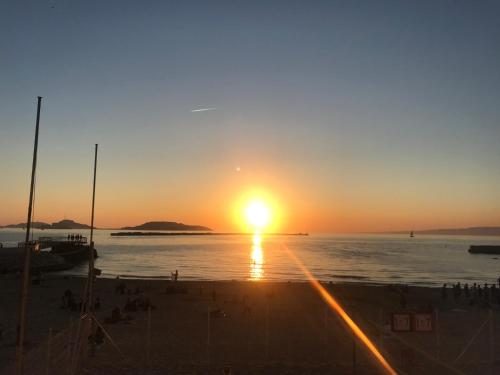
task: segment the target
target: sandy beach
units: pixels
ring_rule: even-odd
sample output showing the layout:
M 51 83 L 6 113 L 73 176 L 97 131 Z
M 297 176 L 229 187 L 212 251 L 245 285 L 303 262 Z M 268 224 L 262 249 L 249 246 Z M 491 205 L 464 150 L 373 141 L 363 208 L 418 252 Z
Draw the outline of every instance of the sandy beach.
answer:
M 225 367 L 230 368 L 233 374 L 361 374 L 384 373 L 364 347 L 347 329 L 336 313 L 331 310 L 309 283 L 220 281 L 216 282 L 174 282 L 162 280 L 130 280 L 96 279 L 96 295 L 102 303 L 96 315 L 108 335 L 94 357 L 84 363 L 84 372 L 90 374 L 213 374 L 222 374 Z M 471 305 L 463 298 L 454 301 L 450 289 L 444 301 L 439 288 L 408 287 L 403 294 L 407 307 L 402 307 L 401 287 L 355 284 L 324 284 L 325 288 L 335 297 L 400 373 L 458 373 L 442 364 L 452 364 L 491 313 L 489 309 Z M 27 362 L 37 362 L 30 373 L 45 373 L 48 331 L 52 330 L 50 373 L 58 373 L 66 358 L 65 353 L 76 331 L 78 312 L 61 308 L 64 290 L 71 289 L 78 303 L 86 280 L 74 277 L 45 278 L 41 285 L 32 285 L 30 297 Z M 0 367 L 8 374 L 15 352 L 14 330 L 18 305 L 19 280 L 15 278 L 0 279 L 2 292 L 1 321 L 4 331 L 0 346 Z M 498 338 L 498 324 L 486 325 L 453 367 L 467 374 L 483 374 L 490 362 L 490 328 Z M 439 310 L 439 339 L 435 332 L 410 332 L 392 333 L 389 325 L 392 313 L 409 311 L 414 312 L 434 310 Z M 150 321 L 148 311 L 123 311 L 126 302 L 138 298 L 148 298 L 153 306 Z M 104 323 L 116 306 L 128 320 L 110 324 Z M 115 289 L 122 281 L 126 287 L 123 295 Z M 498 357 L 498 345 L 493 342 L 493 357 Z M 493 315 L 498 322 L 498 308 L 495 304 Z

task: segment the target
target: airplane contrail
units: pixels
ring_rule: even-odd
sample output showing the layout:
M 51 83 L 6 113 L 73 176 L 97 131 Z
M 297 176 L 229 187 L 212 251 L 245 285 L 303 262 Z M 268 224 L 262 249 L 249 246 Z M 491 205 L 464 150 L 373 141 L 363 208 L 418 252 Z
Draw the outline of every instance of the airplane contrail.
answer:
M 198 112 L 202 112 L 215 110 L 218 108 L 214 107 L 207 107 L 209 108 L 204 108 L 194 109 L 189 112 L 193 113 Z

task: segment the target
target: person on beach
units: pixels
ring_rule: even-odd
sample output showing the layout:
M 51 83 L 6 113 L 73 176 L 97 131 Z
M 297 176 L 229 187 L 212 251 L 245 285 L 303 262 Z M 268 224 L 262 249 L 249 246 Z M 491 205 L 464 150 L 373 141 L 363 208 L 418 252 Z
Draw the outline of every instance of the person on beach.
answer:
M 405 309 L 407 305 L 407 301 L 405 295 L 403 291 L 401 291 L 400 294 L 400 304 L 401 308 Z
M 172 272 L 171 275 L 171 280 L 175 282 L 177 282 L 178 278 L 178 270 L 175 270 L 175 272 Z
M 89 337 L 89 343 L 94 343 L 97 348 L 99 348 L 104 342 L 104 333 L 100 326 L 98 326 L 94 334 L 91 334 Z
M 72 311 L 77 311 L 77 304 L 75 300 L 73 295 L 71 295 L 68 300 L 68 308 Z
M 63 307 L 69 307 L 69 303 L 71 298 L 73 294 L 71 290 L 70 289 L 66 289 L 63 295 L 62 299 L 63 303 Z
M 118 322 L 120 321 L 122 317 L 121 312 L 119 308 L 120 307 L 115 307 L 112 311 L 111 317 L 111 321 L 114 322 Z
M 125 283 L 122 281 L 116 286 L 115 291 L 116 293 L 120 293 L 121 295 L 125 294 L 126 288 L 127 288 Z
M 128 297 L 124 307 L 125 312 L 126 311 L 137 311 L 137 300 L 135 299 L 132 300 L 130 297 Z

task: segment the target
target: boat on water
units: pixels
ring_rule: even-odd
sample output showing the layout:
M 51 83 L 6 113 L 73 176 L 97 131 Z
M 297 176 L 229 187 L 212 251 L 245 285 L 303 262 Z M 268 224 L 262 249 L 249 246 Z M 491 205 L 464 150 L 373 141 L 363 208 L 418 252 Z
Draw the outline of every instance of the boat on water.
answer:
M 500 254 L 500 245 L 471 245 L 469 249 L 469 253 L 478 254 Z
M 63 237 L 40 237 L 39 240 L 43 247 L 50 247 L 51 249 L 50 253 L 62 257 L 68 262 L 73 263 L 77 263 L 89 260 L 90 245 L 87 241 L 86 237 L 79 235 L 68 235 L 67 238 Z M 94 259 L 98 257 L 97 252 L 94 248 Z

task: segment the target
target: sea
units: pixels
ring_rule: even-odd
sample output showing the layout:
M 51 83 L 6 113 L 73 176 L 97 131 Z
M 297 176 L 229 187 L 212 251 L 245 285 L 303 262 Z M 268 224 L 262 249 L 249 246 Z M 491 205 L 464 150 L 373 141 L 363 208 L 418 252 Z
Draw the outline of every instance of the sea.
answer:
M 319 280 L 326 282 L 359 282 L 379 284 L 403 284 L 427 286 L 439 286 L 445 283 L 496 283 L 500 275 L 500 255 L 469 254 L 468 249 L 470 245 L 500 245 L 500 237 L 425 235 L 417 235 L 412 238 L 408 235 L 370 234 L 311 234 L 307 236 L 237 235 L 123 237 L 111 236 L 111 230 L 94 230 L 94 240 L 99 256 L 94 265 L 102 271 L 102 277 L 116 277 L 168 279 L 177 269 L 180 280 L 243 280 L 266 281 L 307 281 L 306 271 Z M 11 246 L 24 239 L 23 229 L 0 229 L 0 241 L 6 246 Z M 47 236 L 65 237 L 70 233 L 78 233 L 89 237 L 89 231 L 35 230 L 32 237 Z M 86 275 L 87 266 L 83 264 L 70 270 L 60 273 L 74 275 Z

